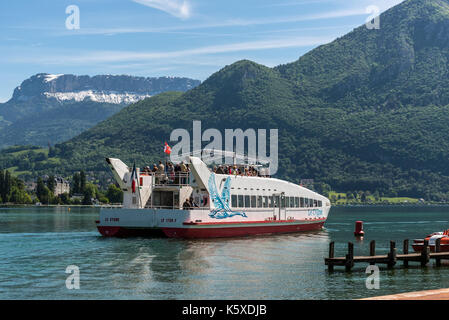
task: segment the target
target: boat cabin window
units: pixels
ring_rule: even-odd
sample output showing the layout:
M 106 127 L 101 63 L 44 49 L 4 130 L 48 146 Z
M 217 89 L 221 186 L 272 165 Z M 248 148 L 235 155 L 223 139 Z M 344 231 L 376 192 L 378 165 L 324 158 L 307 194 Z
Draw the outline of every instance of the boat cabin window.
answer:
M 239 207 L 243 208 L 244 206 L 244 200 L 243 195 L 238 195 L 238 207 Z
M 263 196 L 263 207 L 266 208 L 267 208 L 269 204 L 268 200 L 268 196 Z
M 256 200 L 256 196 L 251 196 L 251 208 L 256 208 L 257 206 Z
M 232 207 L 235 207 L 233 208 L 237 207 L 237 195 L 232 195 L 231 197 L 231 201 Z
M 244 206 L 245 207 L 250 207 L 250 196 L 248 195 L 244 195 L 244 201 L 245 199 Z
M 172 208 L 174 205 L 174 195 L 172 191 L 158 191 L 154 190 L 152 194 L 152 203 L 153 207 L 160 207 L 165 208 L 163 207 Z
M 263 207 L 263 203 L 262 205 L 263 201 L 262 202 L 263 197 L 262 196 L 258 196 L 257 201 L 257 206 L 258 208 L 262 208 Z
M 235 195 L 231 195 L 231 203 L 232 207 L 237 208 L 271 208 L 275 207 L 278 208 L 279 206 L 287 208 L 303 208 L 322 207 L 322 201 L 308 198 L 300 197 L 293 197 L 287 196 L 283 197 L 279 196 L 268 196 L 246 195 L 237 195 L 233 194 Z M 164 200 L 160 197 L 164 197 L 160 194 L 156 194 L 154 201 L 155 201 L 154 206 L 160 206 L 163 204 L 169 204 L 170 199 L 174 199 L 166 192 L 166 199 Z

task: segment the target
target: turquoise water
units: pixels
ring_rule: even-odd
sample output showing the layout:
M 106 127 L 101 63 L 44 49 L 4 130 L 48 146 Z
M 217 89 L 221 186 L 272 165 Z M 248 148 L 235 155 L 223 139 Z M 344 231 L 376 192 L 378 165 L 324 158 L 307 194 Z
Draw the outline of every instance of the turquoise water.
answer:
M 415 239 L 434 231 L 444 230 L 449 227 L 449 207 L 413 207 L 333 208 L 323 231 L 298 234 L 245 238 L 185 241 L 173 239 L 147 239 L 143 238 L 121 239 L 99 237 L 95 227 L 95 221 L 98 217 L 98 209 L 90 208 L 77 209 L 55 208 L 36 207 L 32 208 L 0 208 L 0 299 L 350 299 L 420 290 L 449 287 L 449 267 L 435 268 L 432 261 L 427 268 L 412 267 L 407 270 L 398 265 L 392 271 L 380 266 L 380 290 L 368 290 L 365 286 L 365 265 L 357 265 L 350 274 L 337 267 L 335 272 L 328 273 L 324 263 L 330 241 L 336 241 L 336 255 L 345 255 L 348 241 L 355 241 L 352 233 L 355 220 L 363 220 L 366 236 L 363 241 L 354 242 L 355 254 L 365 254 L 369 253 L 369 240 L 377 240 L 377 252 L 388 252 L 389 240 L 395 240 L 401 249 L 404 238 Z M 68 265 L 77 265 L 80 271 L 80 290 L 68 290 L 64 282 L 68 276 L 65 271 Z

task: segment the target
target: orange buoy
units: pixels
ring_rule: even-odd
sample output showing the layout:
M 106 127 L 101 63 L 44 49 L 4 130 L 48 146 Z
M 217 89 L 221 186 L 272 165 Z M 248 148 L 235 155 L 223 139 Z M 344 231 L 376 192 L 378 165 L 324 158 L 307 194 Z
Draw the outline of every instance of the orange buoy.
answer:
M 355 228 L 354 235 L 357 236 L 364 236 L 363 225 L 363 221 L 356 221 L 355 224 Z

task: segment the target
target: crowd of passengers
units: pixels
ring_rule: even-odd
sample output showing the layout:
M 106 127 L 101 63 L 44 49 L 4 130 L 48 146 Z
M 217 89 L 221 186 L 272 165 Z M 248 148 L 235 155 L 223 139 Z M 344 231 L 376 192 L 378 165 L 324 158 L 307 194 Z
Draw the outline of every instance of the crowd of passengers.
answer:
M 216 166 L 213 168 L 213 172 L 219 174 L 237 175 L 244 176 L 254 176 L 269 177 L 269 175 L 265 173 L 265 168 L 260 169 L 262 170 L 257 170 L 256 167 L 251 165 L 247 166 L 239 166 L 233 165 L 235 166 L 227 165 L 219 165 L 221 166 Z
M 169 162 L 165 162 L 165 166 L 160 160 L 158 165 L 154 164 L 153 164 L 151 168 L 147 166 L 141 171 L 144 173 L 148 173 L 146 174 L 155 173 L 164 174 L 166 173 L 170 175 L 172 173 L 189 173 L 190 169 L 189 164 L 182 162 L 174 165 L 173 163 Z
M 159 161 L 159 164 L 153 164 L 151 167 L 149 166 L 144 167 L 142 171 L 143 174 L 155 174 L 156 178 L 162 183 L 179 183 L 179 177 L 183 176 L 183 177 L 187 176 L 190 171 L 189 164 L 183 162 L 176 164 L 171 163 L 173 162 L 166 161 L 165 164 L 161 161 Z M 230 165 L 221 165 L 213 167 L 212 171 L 217 174 L 237 175 L 242 176 L 251 176 L 270 177 L 267 173 L 265 168 L 260 169 L 262 170 L 257 170 L 255 166 L 249 165 L 244 166 Z
M 143 174 L 154 174 L 156 179 L 156 184 L 187 184 L 187 178 L 190 171 L 189 164 L 183 162 L 176 164 L 174 164 L 168 161 L 165 162 L 165 166 L 160 160 L 158 165 L 154 164 L 153 163 L 152 167 L 148 166 L 144 167 L 142 171 Z

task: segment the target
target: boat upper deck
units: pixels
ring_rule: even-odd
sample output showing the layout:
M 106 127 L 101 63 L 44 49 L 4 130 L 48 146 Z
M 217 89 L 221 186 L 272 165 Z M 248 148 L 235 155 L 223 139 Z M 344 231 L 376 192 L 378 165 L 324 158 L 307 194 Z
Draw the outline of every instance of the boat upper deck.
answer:
M 189 165 L 182 163 L 175 165 L 168 161 L 164 166 L 161 161 L 158 165 L 153 164 L 153 169 L 147 166 L 140 170 L 140 175 L 145 176 L 153 176 L 153 186 L 159 187 L 166 186 L 164 187 L 173 186 L 186 186 L 191 185 L 191 171 Z M 271 178 L 271 176 L 267 174 L 267 168 L 262 168 L 256 165 L 219 165 L 217 166 L 209 167 L 209 170 L 214 173 L 219 174 L 237 176 L 254 177 Z

